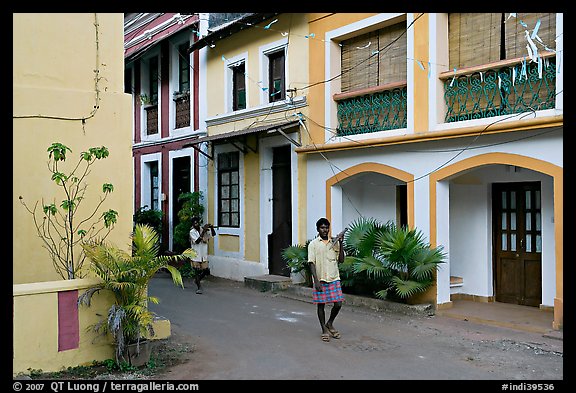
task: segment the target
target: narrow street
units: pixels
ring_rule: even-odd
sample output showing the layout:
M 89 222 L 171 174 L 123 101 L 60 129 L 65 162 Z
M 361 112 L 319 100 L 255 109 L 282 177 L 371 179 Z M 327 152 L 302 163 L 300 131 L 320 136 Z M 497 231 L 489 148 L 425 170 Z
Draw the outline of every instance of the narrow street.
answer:
M 171 321 L 172 337 L 189 343 L 193 348 L 186 362 L 171 368 L 157 378 L 176 380 L 473 380 L 544 381 L 563 380 L 563 341 L 537 334 L 490 326 L 438 316 L 411 316 L 372 311 L 344 304 L 335 324 L 342 337 L 326 343 L 321 341 L 315 305 L 246 287 L 244 283 L 209 276 L 206 281 L 203 295 L 197 295 L 192 281 L 185 281 L 186 289 L 177 288 L 167 276 L 159 275 L 151 281 L 150 294 L 159 297 L 161 304 L 149 306 L 152 310 Z

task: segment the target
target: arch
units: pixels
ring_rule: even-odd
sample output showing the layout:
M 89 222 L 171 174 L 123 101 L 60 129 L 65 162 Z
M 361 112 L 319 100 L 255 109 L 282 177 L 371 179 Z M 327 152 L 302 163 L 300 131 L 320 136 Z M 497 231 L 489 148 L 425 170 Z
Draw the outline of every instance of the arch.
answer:
M 453 175 L 469 169 L 493 164 L 512 165 L 525 168 L 548 175 L 553 178 L 554 200 L 554 219 L 555 241 L 556 295 L 554 301 L 554 316 L 553 329 L 560 329 L 563 324 L 563 168 L 551 163 L 538 159 L 521 155 L 508 153 L 487 153 L 462 160 L 432 173 L 429 178 L 430 222 L 430 243 L 432 247 L 436 247 L 437 237 L 437 214 L 436 207 L 437 203 L 436 186 L 437 182 L 441 181 Z
M 407 186 L 407 212 L 408 226 L 413 229 L 414 225 L 414 176 L 409 173 L 393 167 L 383 164 L 371 162 L 365 162 L 351 167 L 338 173 L 326 180 L 326 216 L 331 222 L 331 190 L 333 186 L 346 179 L 360 173 L 369 172 L 377 173 L 389 176 L 397 179 L 406 182 Z

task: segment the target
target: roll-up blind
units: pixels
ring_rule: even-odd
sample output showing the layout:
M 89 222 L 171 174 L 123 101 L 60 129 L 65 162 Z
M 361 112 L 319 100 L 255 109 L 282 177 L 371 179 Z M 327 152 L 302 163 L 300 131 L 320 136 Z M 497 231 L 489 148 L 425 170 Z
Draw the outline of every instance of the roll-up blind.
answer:
M 528 43 L 525 30 L 531 35 L 539 20 L 541 22 L 537 31 L 537 35 L 548 48 L 556 49 L 555 36 L 556 13 L 517 13 L 515 18 L 513 17 L 506 19 L 505 28 L 505 37 L 506 59 L 528 57 L 528 51 L 526 47 Z M 533 40 L 539 52 L 544 51 L 544 47 L 534 38 Z M 527 27 L 523 26 L 520 22 L 521 20 Z
M 406 36 L 405 32 L 406 26 L 405 21 L 397 24 L 355 37 L 341 42 L 341 92 L 349 92 L 377 86 L 393 82 L 404 81 L 407 74 L 406 65 L 407 61 Z M 375 53 L 378 49 L 380 53 Z
M 379 30 L 379 48 L 381 48 L 381 52 L 379 55 L 379 79 L 378 84 L 382 85 L 394 82 L 403 81 L 407 79 L 407 40 L 404 31 L 406 28 L 405 24 L 396 24 Z
M 450 13 L 448 30 L 449 36 L 449 66 L 450 70 L 490 63 L 500 60 L 500 53 L 502 13 Z

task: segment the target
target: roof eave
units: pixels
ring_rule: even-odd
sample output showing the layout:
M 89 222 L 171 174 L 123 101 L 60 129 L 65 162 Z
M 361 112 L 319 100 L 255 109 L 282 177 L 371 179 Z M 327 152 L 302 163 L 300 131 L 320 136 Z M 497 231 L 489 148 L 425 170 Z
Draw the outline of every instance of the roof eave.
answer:
M 226 26 L 220 29 L 218 29 L 201 38 L 192 44 L 188 50 L 188 53 L 201 49 L 206 46 L 212 45 L 221 40 L 250 27 L 254 24 L 260 23 L 281 13 L 252 13 L 240 18 Z

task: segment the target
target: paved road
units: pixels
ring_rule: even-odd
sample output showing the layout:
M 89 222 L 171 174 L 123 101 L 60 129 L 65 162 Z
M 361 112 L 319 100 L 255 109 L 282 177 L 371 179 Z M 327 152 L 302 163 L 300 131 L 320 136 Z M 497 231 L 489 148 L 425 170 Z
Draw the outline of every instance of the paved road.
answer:
M 175 287 L 168 275 L 161 274 L 152 280 L 149 293 L 160 298 L 160 305 L 149 305 L 152 310 L 170 320 L 174 337 L 190 340 L 194 348 L 189 361 L 173 368 L 161 378 L 183 380 L 471 380 L 557 381 L 563 380 L 563 341 L 533 333 L 520 332 L 505 328 L 486 326 L 439 316 L 411 316 L 366 310 L 362 308 L 344 305 L 335 323 L 342 336 L 327 343 L 321 341 L 315 305 L 246 287 L 244 283 L 212 277 L 207 278 L 203 295 L 196 295 L 194 285 L 186 281 L 186 289 Z

